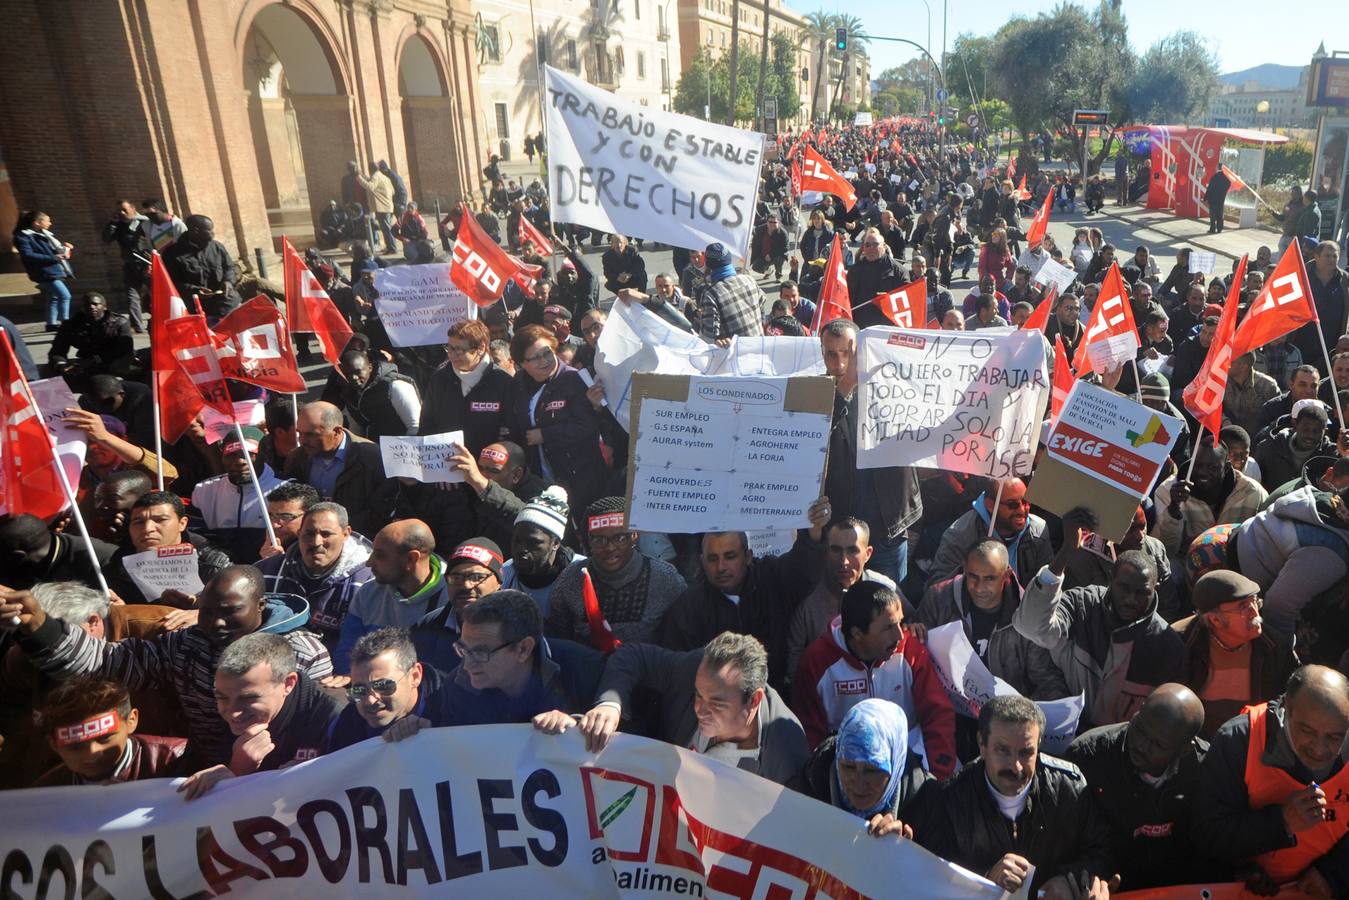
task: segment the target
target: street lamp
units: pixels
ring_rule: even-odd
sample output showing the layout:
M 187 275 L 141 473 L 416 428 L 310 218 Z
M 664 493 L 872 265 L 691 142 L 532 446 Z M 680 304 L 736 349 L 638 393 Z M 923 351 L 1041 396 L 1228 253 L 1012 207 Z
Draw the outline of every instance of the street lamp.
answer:
M 1268 115 L 1271 105 L 1269 100 L 1260 100 L 1256 105 L 1255 109 L 1256 113 L 1264 117 L 1264 123 L 1268 128 Z
M 931 58 L 929 56 L 928 63 L 927 94 L 927 107 L 926 111 L 931 109 L 933 96 L 933 71 Z M 921 0 L 927 11 L 927 18 L 928 24 L 926 46 L 931 48 L 932 36 L 932 13 L 930 3 L 926 0 Z

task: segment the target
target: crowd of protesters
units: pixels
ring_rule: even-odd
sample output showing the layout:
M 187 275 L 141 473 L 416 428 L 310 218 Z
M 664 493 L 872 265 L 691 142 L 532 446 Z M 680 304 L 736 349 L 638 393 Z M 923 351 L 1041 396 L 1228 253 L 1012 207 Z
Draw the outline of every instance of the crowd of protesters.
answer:
M 298 404 L 230 383 L 265 406 L 265 424 L 212 444 L 201 421 L 161 453 L 134 346 L 150 250 L 159 250 L 175 283 L 216 317 L 239 304 L 238 269 L 202 214 L 178 220 L 157 201 L 121 205 L 105 236 L 125 251 L 127 316 L 87 293 L 70 314 L 70 254 L 43 213 L 25 219 L 23 252 L 57 335 L 47 364 L 79 397 L 67 418 L 88 437 L 87 464 L 77 487 L 96 560 L 65 514 L 50 522 L 22 512 L 0 519 L 0 731 L 3 786 L 92 785 L 181 774 L 187 802 L 224 780 L 283 767 L 369 739 L 408 740 L 423 728 L 517 721 L 554 735 L 575 728 L 595 751 L 620 729 L 667 741 L 798 790 L 859 817 L 876 836 L 913 841 L 1012 892 L 1028 879 L 1049 898 L 1103 897 L 1111 890 L 1238 879 L 1263 894 L 1291 882 L 1310 897 L 1349 897 L 1349 680 L 1349 440 L 1338 412 L 1349 405 L 1349 279 L 1333 242 L 1254 248 L 1239 303 L 1251 304 L 1283 252 L 1302 253 L 1320 320 L 1232 362 L 1219 436 L 1190 425 L 1126 535 L 1102 542 L 1086 509 L 1055 515 L 1026 501 L 1029 478 L 997 482 L 947 471 L 857 467 L 858 328 L 889 324 L 874 308 L 822 322 L 816 304 L 834 235 L 843 235 L 852 304 L 924 278 L 933 328 L 1019 327 L 1047 297 L 1033 276 L 1051 258 L 1078 276 L 1054 301 L 1044 333 L 1074 353 L 1112 263 L 1127 283 L 1139 336 L 1139 366 L 1091 377 L 1160 411 L 1189 418 L 1180 396 L 1206 359 L 1232 273 L 1191 273 L 1185 249 L 1164 273 L 1144 242 L 1118 248 L 1084 227 L 1067 247 L 1027 241 L 1028 218 L 1053 194 L 1055 209 L 1104 208 L 1105 182 L 1044 174 L 1026 153 L 1016 175 L 985 149 L 942 145 L 924 129 L 882 127 L 817 131 L 807 141 L 851 180 L 858 202 L 793 196 L 788 138 L 764 173 L 748 261 L 719 244 L 675 252 L 670 271 L 648 272 L 637 241 L 550 221 L 546 192 L 505 179 L 493 159 L 475 221 L 528 263 L 549 264 L 518 226 L 522 216 L 556 243 L 556 272 L 448 331 L 443 348 L 395 348 L 378 319 L 374 275 L 401 239 L 409 262 L 440 258 L 406 185 L 385 166 L 351 170 L 320 225 L 319 246 L 351 249 L 349 268 L 316 251 L 309 266 L 356 332 L 315 400 Z M 836 393 L 824 489 L 789 550 L 758 557 L 745 533 L 668 534 L 633 531 L 625 504 L 627 435 L 594 382 L 596 353 L 612 303 L 636 304 L 714 345 L 765 333 L 816 339 Z M 980 661 L 1022 695 L 993 698 L 973 719 L 957 713 L 926 648 L 927 630 L 959 621 Z M 449 486 L 385 477 L 379 436 L 464 432 L 448 463 L 464 480 Z M 203 590 L 146 596 L 123 562 L 131 554 L 180 544 L 195 548 Z M 1061 758 L 1038 752 L 1047 722 L 1035 702 L 1084 694 L 1079 733 Z M 434 223 L 444 251 L 462 224 L 456 212 Z

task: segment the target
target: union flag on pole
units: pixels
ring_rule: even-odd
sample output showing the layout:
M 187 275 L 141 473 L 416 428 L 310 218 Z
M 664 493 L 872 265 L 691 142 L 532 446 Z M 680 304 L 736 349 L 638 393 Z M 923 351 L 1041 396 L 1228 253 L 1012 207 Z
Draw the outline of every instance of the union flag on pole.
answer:
M 1051 422 L 1056 420 L 1072 387 L 1075 378 L 1066 355 L 1063 345 L 1061 335 L 1055 334 L 1055 360 L 1052 381 L 1051 404 Z
M 1282 256 L 1275 270 L 1237 327 L 1233 336 L 1231 353 L 1234 358 L 1265 345 L 1309 323 L 1319 321 L 1301 253 L 1295 242 Z
M 1043 242 L 1047 229 L 1054 192 L 1049 190 L 1041 207 L 1034 217 L 1026 236 L 1028 248 L 1035 251 Z
M 520 245 L 533 244 L 538 252 L 543 256 L 550 256 L 555 252 L 552 244 L 532 222 L 522 213 L 518 220 L 518 238 Z
M 799 198 L 802 193 L 802 174 L 799 160 L 794 155 L 790 167 L 791 193 L 794 198 Z
M 871 302 L 877 305 L 895 326 L 905 328 L 925 328 L 927 321 L 926 303 L 927 295 L 927 284 L 925 278 L 903 286 L 891 292 L 878 294 Z
M 1102 371 L 1111 370 L 1133 358 L 1140 346 L 1129 297 L 1117 263 L 1110 267 L 1089 320 L 1085 337 L 1077 349 L 1072 364 L 1079 377 L 1093 371 L 1096 363 L 1102 365 Z
M 465 207 L 460 220 L 460 225 L 452 254 L 453 262 L 450 273 L 451 281 L 480 307 L 490 306 L 501 298 L 506 283 L 519 270 L 511 256 L 485 233 L 469 209 Z
M 1200 370 L 1183 391 L 1183 404 L 1199 423 L 1213 435 L 1218 435 L 1222 426 L 1222 411 L 1229 369 L 1233 356 L 1232 339 L 1236 325 L 1241 287 L 1245 279 L 1247 256 L 1243 256 L 1233 277 L 1217 329 Z
M 528 264 L 512 254 L 507 252 L 507 256 L 515 266 L 516 270 L 510 277 L 520 288 L 525 295 L 531 298 L 535 297 L 534 288 L 538 280 L 543 275 L 544 267 Z
M 812 334 L 818 335 L 824 325 L 836 318 L 844 318 L 852 320 L 852 310 L 846 276 L 846 269 L 843 264 L 843 253 L 842 236 L 836 234 L 825 270 L 815 314 L 811 326 Z
M 229 313 L 217 323 L 213 336 L 224 377 L 254 384 L 280 393 L 304 393 L 306 386 L 298 367 L 284 319 L 270 299 L 260 294 Z
M 850 182 L 841 175 L 816 151 L 807 144 L 804 148 L 804 156 L 801 167 L 801 188 L 807 191 L 814 190 L 834 194 L 842 199 L 847 210 L 851 211 L 857 201 L 856 193 Z
M 1020 328 L 1028 330 L 1034 329 L 1046 333 L 1049 316 L 1054 306 L 1057 295 L 1057 287 L 1051 287 L 1048 294 L 1034 310 Z
M 177 367 L 203 405 L 209 405 L 232 420 L 234 416 L 232 400 L 229 395 L 214 336 L 208 326 L 204 315 L 198 314 L 181 317 L 170 322 L 168 326 L 169 341 Z
M 203 404 L 191 383 L 178 367 L 173 356 L 172 343 L 169 333 L 169 322 L 188 315 L 186 306 L 164 267 L 159 254 L 155 251 L 152 255 L 151 300 L 151 364 L 159 408 L 159 421 L 157 425 L 164 440 L 169 443 L 177 441 L 198 414 Z
M 287 319 L 290 332 L 313 332 L 319 339 L 325 359 L 335 367 L 352 334 L 352 329 L 288 239 L 283 238 L 284 273 Z
M 57 471 L 54 445 L 43 416 L 35 401 L 6 332 L 0 329 L 0 514 L 30 513 L 47 521 L 67 507 L 67 500 Z

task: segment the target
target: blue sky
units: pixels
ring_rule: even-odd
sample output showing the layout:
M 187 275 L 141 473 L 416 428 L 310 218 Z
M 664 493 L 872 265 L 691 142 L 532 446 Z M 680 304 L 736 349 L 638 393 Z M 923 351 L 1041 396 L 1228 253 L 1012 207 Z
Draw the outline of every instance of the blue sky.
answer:
M 1220 3 L 1161 0 L 1123 0 L 1134 48 L 1140 52 L 1174 30 L 1190 29 L 1208 37 L 1225 73 L 1264 63 L 1305 65 L 1323 37 L 1328 52 L 1349 50 L 1349 20 L 1345 0 L 1301 0 L 1283 5 L 1255 0 L 1230 0 Z M 928 13 L 922 0 L 790 0 L 792 7 L 802 13 L 819 10 L 857 15 L 870 33 L 902 37 L 924 45 L 927 37 Z M 947 0 L 948 41 L 963 32 L 990 34 L 1015 14 L 1031 16 L 1052 10 L 1056 3 L 1046 0 L 1017 3 L 1012 0 Z M 873 75 L 918 55 L 904 44 L 874 41 L 870 48 Z M 933 54 L 942 46 L 942 0 L 927 0 L 931 7 Z M 1081 6 L 1094 6 L 1094 0 L 1077 0 Z

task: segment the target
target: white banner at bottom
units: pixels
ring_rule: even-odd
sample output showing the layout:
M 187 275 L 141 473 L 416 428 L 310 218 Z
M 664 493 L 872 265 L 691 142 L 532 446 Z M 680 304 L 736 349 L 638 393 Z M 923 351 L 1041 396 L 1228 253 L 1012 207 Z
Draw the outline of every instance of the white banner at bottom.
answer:
M 323 896 L 419 896 L 678 897 L 862 898 L 894 895 L 896 883 L 923 898 L 998 898 L 995 886 L 898 838 L 868 838 L 861 820 L 765 780 L 666 744 L 620 734 L 601 755 L 587 754 L 577 732 L 551 738 L 523 725 L 431 729 L 397 745 L 375 739 L 284 771 L 227 780 L 197 802 L 185 802 L 168 779 L 113 786 L 36 789 L 7 793 L 6 887 L 25 896 L 41 883 L 53 895 L 182 898 L 232 893 L 251 898 L 292 898 L 317 888 Z

